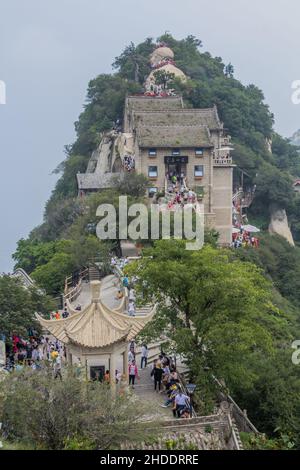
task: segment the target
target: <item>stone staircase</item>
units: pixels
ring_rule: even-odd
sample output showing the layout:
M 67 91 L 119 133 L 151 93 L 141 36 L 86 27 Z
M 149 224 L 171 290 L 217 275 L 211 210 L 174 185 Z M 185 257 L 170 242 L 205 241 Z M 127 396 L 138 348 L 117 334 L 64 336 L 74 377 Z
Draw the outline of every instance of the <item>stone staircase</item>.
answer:
M 136 311 L 135 315 L 138 316 L 146 316 L 150 314 L 153 308 L 153 305 L 149 304 L 147 304 L 145 305 L 140 307 L 136 307 Z
M 89 268 L 89 280 L 90 282 L 96 280 L 101 280 L 101 278 L 99 270 L 96 266 L 92 265 Z

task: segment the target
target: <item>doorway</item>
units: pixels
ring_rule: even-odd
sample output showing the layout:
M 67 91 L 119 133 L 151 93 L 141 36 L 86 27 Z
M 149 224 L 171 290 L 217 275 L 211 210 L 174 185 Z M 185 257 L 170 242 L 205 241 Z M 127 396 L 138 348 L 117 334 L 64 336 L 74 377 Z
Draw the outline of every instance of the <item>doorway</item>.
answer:
M 105 366 L 91 366 L 90 369 L 90 379 L 93 381 L 98 381 L 102 382 L 104 378 L 105 370 Z
M 177 162 L 179 163 L 175 163 L 167 164 L 166 167 L 167 173 L 169 181 L 171 180 L 172 176 L 176 176 L 178 181 L 180 181 L 181 174 L 185 174 L 183 175 L 186 176 L 186 165 L 185 163 L 181 163 Z

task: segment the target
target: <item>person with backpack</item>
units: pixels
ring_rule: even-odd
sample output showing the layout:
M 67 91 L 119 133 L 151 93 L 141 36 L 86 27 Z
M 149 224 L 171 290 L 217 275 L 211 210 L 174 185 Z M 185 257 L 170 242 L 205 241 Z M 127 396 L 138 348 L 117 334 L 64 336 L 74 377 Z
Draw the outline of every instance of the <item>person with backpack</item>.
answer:
M 126 276 L 123 278 L 122 285 L 123 283 L 123 287 L 128 288 L 129 286 L 129 280 L 128 276 Z
M 161 385 L 163 373 L 163 370 L 161 366 L 161 363 L 157 361 L 154 368 L 152 370 L 151 375 L 153 375 L 154 379 L 154 390 L 158 392 L 162 391 L 161 390 Z

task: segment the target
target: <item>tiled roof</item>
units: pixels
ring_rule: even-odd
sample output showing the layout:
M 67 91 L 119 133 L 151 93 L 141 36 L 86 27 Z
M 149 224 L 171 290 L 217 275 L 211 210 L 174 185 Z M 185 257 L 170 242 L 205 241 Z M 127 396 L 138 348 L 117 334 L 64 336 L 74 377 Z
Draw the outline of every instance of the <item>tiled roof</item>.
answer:
M 67 319 L 53 320 L 46 320 L 37 314 L 36 316 L 41 325 L 60 341 L 66 344 L 73 343 L 88 348 L 100 348 L 114 344 L 124 340 L 129 341 L 135 337 L 153 317 L 154 309 L 149 316 L 137 317 L 139 316 L 131 317 L 123 313 L 118 312 L 109 308 L 103 304 L 100 299 L 92 301 L 83 311 L 70 315 Z M 96 284 L 100 286 L 100 281 L 92 281 L 91 284 L 92 289 Z
M 220 128 L 222 125 L 219 119 L 217 111 L 215 107 L 211 108 L 201 109 L 190 109 L 170 110 L 162 112 L 160 111 L 147 112 L 139 111 L 134 111 L 133 118 L 134 116 L 134 127 L 145 126 L 158 126 L 173 125 L 196 126 L 194 125 L 206 126 L 212 129 Z
M 214 147 L 210 137 L 210 133 L 208 128 L 203 126 L 142 126 L 137 128 L 137 136 L 138 142 L 141 147 Z
M 131 96 L 127 97 L 127 104 L 130 110 L 153 111 L 162 111 L 178 109 L 183 109 L 183 104 L 181 96 L 161 97 L 152 97 L 141 95 L 143 96 Z

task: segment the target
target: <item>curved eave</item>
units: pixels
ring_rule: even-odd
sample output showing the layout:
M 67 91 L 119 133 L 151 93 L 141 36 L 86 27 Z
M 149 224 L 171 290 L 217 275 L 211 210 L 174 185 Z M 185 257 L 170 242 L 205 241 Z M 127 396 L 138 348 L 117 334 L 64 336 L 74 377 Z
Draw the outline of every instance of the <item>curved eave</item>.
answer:
M 96 343 L 96 344 L 92 342 L 90 343 L 82 341 L 81 341 L 75 337 L 67 333 L 67 337 L 69 341 L 69 343 L 72 343 L 80 347 L 91 349 L 99 349 L 113 345 L 125 340 L 128 336 L 128 332 L 125 333 L 118 338 L 113 340 L 108 340 L 100 343 Z

